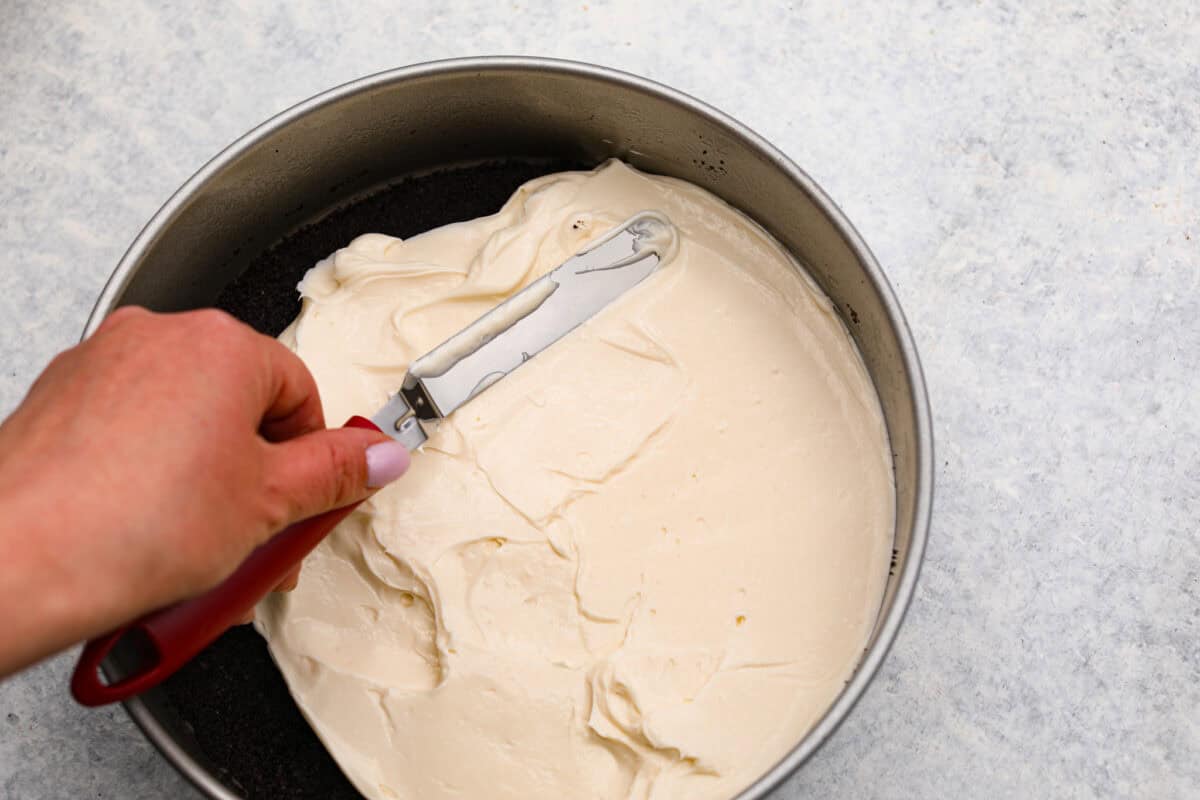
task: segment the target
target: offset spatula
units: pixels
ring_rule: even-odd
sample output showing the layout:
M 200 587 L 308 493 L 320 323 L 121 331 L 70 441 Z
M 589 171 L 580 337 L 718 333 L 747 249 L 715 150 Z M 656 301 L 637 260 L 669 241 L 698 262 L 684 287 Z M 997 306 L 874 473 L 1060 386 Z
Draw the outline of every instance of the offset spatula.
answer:
M 644 212 L 633 217 L 411 364 L 398 392 L 371 420 L 356 416 L 346 426 L 381 430 L 415 451 L 427 440 L 427 425 L 450 414 L 585 321 L 653 272 L 672 251 L 676 235 L 669 221 L 658 213 Z M 225 581 L 203 594 L 149 614 L 85 644 L 71 682 L 72 694 L 81 705 L 94 706 L 119 701 L 148 690 L 171 675 L 230 627 L 242 619 L 358 504 L 353 504 L 292 525 L 255 550 Z M 122 673 L 118 680 L 106 684 L 99 674 L 100 663 L 120 644 L 123 657 Z

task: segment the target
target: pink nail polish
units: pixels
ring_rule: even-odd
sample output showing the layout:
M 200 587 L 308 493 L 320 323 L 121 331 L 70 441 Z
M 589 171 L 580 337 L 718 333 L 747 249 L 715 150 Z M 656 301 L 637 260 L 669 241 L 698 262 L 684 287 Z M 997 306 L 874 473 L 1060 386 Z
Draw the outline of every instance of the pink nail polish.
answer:
M 398 442 L 389 441 L 376 444 L 368 447 L 365 454 L 368 468 L 367 484 L 369 488 L 380 488 L 399 478 L 406 472 L 410 464 L 410 455 L 407 449 Z

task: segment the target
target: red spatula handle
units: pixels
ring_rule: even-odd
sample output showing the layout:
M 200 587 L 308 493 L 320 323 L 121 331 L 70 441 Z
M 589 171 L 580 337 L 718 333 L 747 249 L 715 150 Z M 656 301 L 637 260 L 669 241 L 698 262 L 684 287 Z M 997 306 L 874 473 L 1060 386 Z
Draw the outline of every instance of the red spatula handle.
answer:
M 267 594 L 279 584 L 328 533 L 356 507 L 357 503 L 294 524 L 259 547 L 224 581 L 205 593 L 144 616 L 86 644 L 73 674 L 71 690 L 76 700 L 86 706 L 97 706 L 123 700 L 154 687 L 175 672 L 230 627 L 238 622 Z M 135 671 L 112 684 L 101 682 L 99 666 L 120 640 L 131 633 L 140 634 L 152 648 Z M 355 416 L 346 423 L 347 427 L 379 430 L 371 421 Z

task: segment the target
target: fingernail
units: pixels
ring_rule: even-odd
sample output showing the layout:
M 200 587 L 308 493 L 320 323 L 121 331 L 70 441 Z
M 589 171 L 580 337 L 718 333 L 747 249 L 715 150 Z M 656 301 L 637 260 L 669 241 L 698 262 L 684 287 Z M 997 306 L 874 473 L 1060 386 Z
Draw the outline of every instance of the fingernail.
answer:
M 366 451 L 366 457 L 368 469 L 367 484 L 369 488 L 381 488 L 402 476 L 407 470 L 410 464 L 410 453 L 400 442 L 388 441 L 369 446 Z

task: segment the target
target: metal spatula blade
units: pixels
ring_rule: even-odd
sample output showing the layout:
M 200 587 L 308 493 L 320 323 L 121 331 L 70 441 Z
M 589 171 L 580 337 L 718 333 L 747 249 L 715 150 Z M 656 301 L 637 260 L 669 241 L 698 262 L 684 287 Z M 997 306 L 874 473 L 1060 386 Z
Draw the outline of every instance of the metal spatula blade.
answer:
M 671 251 L 676 237 L 672 224 L 656 212 L 643 212 L 633 217 L 412 363 L 399 391 L 371 420 L 411 450 L 423 444 L 427 434 L 421 422 L 445 417 L 573 330 L 651 274 Z

